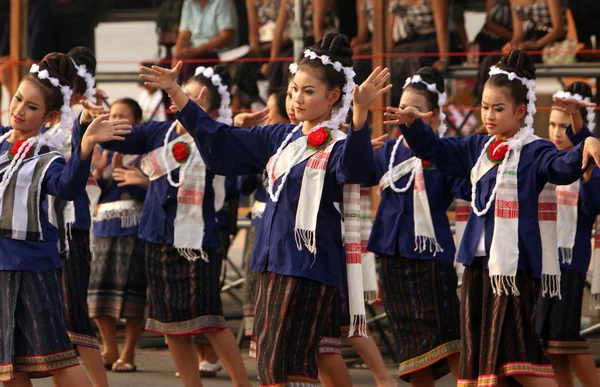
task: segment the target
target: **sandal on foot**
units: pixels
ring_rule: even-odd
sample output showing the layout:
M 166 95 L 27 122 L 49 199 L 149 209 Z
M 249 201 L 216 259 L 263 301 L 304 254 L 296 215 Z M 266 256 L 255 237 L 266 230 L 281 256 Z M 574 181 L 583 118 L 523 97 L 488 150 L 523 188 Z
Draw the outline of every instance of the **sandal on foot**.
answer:
M 119 372 L 124 373 L 129 372 L 133 372 L 137 371 L 137 368 L 135 364 L 129 363 L 126 362 L 120 359 L 113 364 L 112 371 L 115 372 Z

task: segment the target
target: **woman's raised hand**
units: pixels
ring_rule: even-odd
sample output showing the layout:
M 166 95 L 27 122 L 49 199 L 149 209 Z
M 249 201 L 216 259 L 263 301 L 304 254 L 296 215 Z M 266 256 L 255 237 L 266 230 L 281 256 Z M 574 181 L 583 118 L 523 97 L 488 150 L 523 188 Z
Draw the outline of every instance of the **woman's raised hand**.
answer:
M 580 109 L 585 108 L 592 107 L 596 107 L 596 103 L 588 102 L 582 100 L 578 100 L 573 98 L 562 98 L 555 96 L 553 99 L 556 105 L 553 108 L 564 112 L 570 115 L 578 113 Z
M 583 160 L 582 169 L 586 170 L 589 165 L 589 158 L 592 158 L 597 166 L 600 166 L 600 141 L 593 137 L 589 137 L 585 140 L 582 152 L 582 158 Z
M 383 69 L 378 66 L 360 86 L 356 85 L 353 91 L 353 98 L 354 106 L 360 108 L 368 108 L 378 97 L 391 89 L 392 84 L 385 86 L 386 81 L 390 78 L 390 73 L 388 68 Z
M 429 112 L 423 113 L 414 107 L 410 106 L 405 108 L 387 107 L 384 117 L 387 119 L 383 124 L 396 125 L 403 125 L 401 124 L 411 125 L 415 119 L 419 118 L 421 119 L 426 118 L 430 118 L 433 114 L 433 112 Z
M 99 143 L 111 141 L 124 141 L 124 135 L 131 133 L 131 126 L 127 120 L 120 120 L 108 121 L 109 115 L 105 114 L 94 119 L 83 136 L 80 148 L 80 157 L 82 160 L 86 160 L 91 156 L 95 146 Z
M 89 125 L 94 119 L 98 117 L 109 113 L 109 111 L 102 106 L 101 101 L 99 105 L 94 104 L 87 100 L 82 100 L 81 104 L 84 108 L 81 115 L 80 122 L 83 125 Z
M 140 78 L 146 80 L 145 85 L 165 90 L 171 95 L 171 91 L 175 90 L 179 87 L 177 83 L 177 77 L 182 67 L 183 63 L 179 60 L 174 68 L 170 69 L 154 65 L 152 67 L 140 66 L 140 72 L 141 70 Z

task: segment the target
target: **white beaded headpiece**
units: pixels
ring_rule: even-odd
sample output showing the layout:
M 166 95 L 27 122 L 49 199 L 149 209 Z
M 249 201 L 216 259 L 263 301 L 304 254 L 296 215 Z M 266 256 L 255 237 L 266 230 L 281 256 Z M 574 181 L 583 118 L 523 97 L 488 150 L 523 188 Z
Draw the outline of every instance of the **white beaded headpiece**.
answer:
M 443 137 L 447 130 L 447 126 L 445 122 L 446 116 L 443 110 L 443 106 L 445 105 L 447 98 L 446 92 L 441 92 L 437 89 L 437 85 L 428 83 L 423 80 L 421 76 L 417 74 L 413 76 L 406 79 L 403 89 L 405 89 L 411 84 L 415 84 L 420 83 L 426 86 L 428 91 L 437 93 L 438 97 L 437 103 L 439 107 L 439 119 L 440 123 L 438 129 L 438 133 L 439 137 Z
M 94 104 L 96 103 L 95 92 L 94 85 L 95 87 L 95 78 L 91 73 L 87 71 L 87 68 L 85 64 L 78 65 L 75 60 L 71 59 L 77 71 L 77 76 L 85 80 L 86 84 L 86 90 L 84 94 L 85 98 L 89 101 Z
M 477 195 L 476 190 L 477 184 L 472 184 L 472 195 L 471 206 L 474 213 L 478 216 L 483 216 L 490 210 L 492 202 L 495 200 L 497 190 L 501 180 L 504 176 L 508 159 L 511 154 L 524 146 L 529 137 L 534 134 L 533 125 L 533 117 L 536 112 L 535 102 L 537 98 L 535 93 L 536 83 L 535 79 L 530 79 L 518 76 L 516 73 L 503 70 L 493 65 L 489 72 L 489 76 L 498 75 L 506 75 L 510 81 L 517 79 L 528 89 L 527 98 L 527 114 L 524 121 L 525 125 L 510 139 L 506 143 L 507 151 L 499 167 L 496 183 L 488 200 L 485 207 L 481 210 L 478 209 L 475 202 Z M 482 149 L 482 151 L 473 169 L 477 175 L 481 165 L 482 161 L 486 154 L 488 149 L 496 140 L 493 135 Z
M 332 117 L 328 120 L 318 124 L 313 129 L 313 131 L 324 127 L 334 130 L 339 130 L 340 125 L 345 121 L 352 104 L 352 95 L 355 84 L 354 80 L 355 72 L 352 67 L 344 67 L 340 61 L 332 61 L 330 57 L 326 55 L 320 55 L 309 49 L 304 50 L 304 57 L 309 58 L 313 60 L 318 58 L 325 65 L 331 65 L 336 71 L 344 73 L 346 82 L 342 90 L 343 95 L 342 100 L 342 106 L 333 112 Z M 303 124 L 301 121 L 287 136 L 279 147 L 267 169 L 268 174 L 267 183 L 267 192 L 273 202 L 277 202 L 291 169 L 297 162 L 304 152 L 305 148 L 299 150 L 281 178 L 280 184 L 275 192 L 271 178 L 274 174 L 275 166 L 279 159 L 283 151 L 288 144 L 295 133 L 302 129 Z M 298 63 L 293 63 L 289 65 L 289 70 L 292 75 L 296 74 L 298 70 Z
M 227 88 L 223 83 L 220 75 L 214 73 L 214 69 L 210 67 L 198 66 L 195 71 L 195 75 L 201 75 L 205 77 L 211 81 L 211 82 L 217 89 L 221 98 L 220 106 L 218 110 L 218 114 L 217 121 L 222 122 L 228 125 L 232 125 L 233 121 L 232 116 L 232 111 L 230 107 L 231 103 L 231 99 L 230 94 Z
M 60 129 L 67 129 L 71 127 L 73 122 L 73 113 L 71 107 L 71 99 L 73 92 L 71 88 L 72 87 L 61 85 L 58 79 L 50 76 L 48 70 L 41 70 L 37 64 L 33 64 L 30 69 L 30 73 L 37 74 L 38 79 L 43 80 L 47 80 L 55 87 L 59 88 L 62 94 L 63 98 L 63 104 L 60 110 L 61 114 Z
M 591 102 L 591 99 L 588 97 L 584 97 L 578 93 L 572 94 L 570 92 L 562 91 L 562 90 L 555 93 L 553 97 L 569 100 L 575 100 L 580 101 Z M 587 114 L 586 116 L 587 126 L 590 131 L 593 132 L 595 128 L 595 107 L 586 107 Z

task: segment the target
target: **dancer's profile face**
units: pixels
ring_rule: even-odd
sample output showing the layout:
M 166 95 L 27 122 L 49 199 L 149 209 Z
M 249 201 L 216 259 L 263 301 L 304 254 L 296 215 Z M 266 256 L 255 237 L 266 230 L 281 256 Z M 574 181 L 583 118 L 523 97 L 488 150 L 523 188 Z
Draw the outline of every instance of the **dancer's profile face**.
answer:
M 289 119 L 292 124 L 297 125 L 299 122 L 296 117 L 296 114 L 294 108 L 294 104 L 292 96 L 292 84 L 291 81 L 288 87 L 286 97 L 286 108 L 287 114 Z
M 564 112 L 554 109 L 552 109 L 550 114 L 549 127 L 549 138 L 555 145 L 559 150 L 568 150 L 573 148 L 573 144 L 570 140 L 566 134 L 566 130 L 571 123 L 569 115 Z
M 414 107 L 420 112 L 426 113 L 432 111 L 432 108 L 426 96 L 426 92 L 408 87 L 403 91 L 399 106 L 402 110 L 408 107 Z M 438 120 L 439 110 L 437 109 L 433 109 L 433 115 L 428 118 L 424 118 L 422 121 L 434 129 L 436 129 Z
M 46 104 L 44 100 L 42 87 L 29 80 L 24 80 L 19 86 L 17 91 L 13 97 L 10 104 L 10 124 L 16 131 L 20 133 L 20 137 L 29 138 L 37 135 L 40 129 L 45 122 L 52 122 L 59 112 L 53 112 L 47 113 Z
M 267 124 L 269 125 L 281 123 L 289 123 L 289 120 L 287 116 L 282 116 L 279 109 L 278 98 L 278 93 L 272 93 L 268 98 L 267 103 L 267 107 L 269 110 L 269 118 Z
M 295 113 L 297 121 L 306 121 L 315 124 L 326 120 L 331 117 L 332 108 L 339 98 L 340 94 L 340 89 L 336 88 L 329 90 L 328 85 L 319 78 L 317 73 L 318 69 L 305 68 L 300 68 L 291 83 L 292 99 Z
M 516 105 L 514 101 L 511 97 L 509 91 L 506 87 L 499 87 L 486 84 L 483 91 L 481 109 L 481 119 L 486 128 L 487 132 L 491 135 L 495 135 L 497 139 L 502 140 L 508 139 L 515 135 L 519 130 L 521 126 L 521 122 L 526 113 L 526 107 L 524 104 Z

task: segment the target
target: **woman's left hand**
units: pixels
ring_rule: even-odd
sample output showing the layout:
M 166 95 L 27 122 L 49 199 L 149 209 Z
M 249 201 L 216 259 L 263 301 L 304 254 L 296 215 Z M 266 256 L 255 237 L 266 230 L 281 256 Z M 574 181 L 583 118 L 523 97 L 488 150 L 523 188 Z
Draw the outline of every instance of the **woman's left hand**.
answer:
M 380 149 L 384 146 L 388 136 L 389 135 L 385 134 L 384 135 L 377 138 L 371 140 L 371 142 L 373 149 L 374 152 Z
M 593 137 L 588 137 L 585 141 L 583 147 L 582 156 L 583 160 L 582 169 L 586 169 L 589 165 L 588 160 L 591 156 L 595 162 L 596 166 L 600 166 L 600 141 Z
M 382 69 L 378 66 L 360 86 L 356 85 L 353 91 L 353 95 L 354 107 L 367 109 L 377 98 L 391 89 L 393 85 L 384 86 L 390 75 L 389 69 L 387 68 Z
M 124 141 L 124 135 L 131 133 L 131 129 L 132 127 L 127 119 L 110 121 L 108 120 L 109 116 L 107 113 L 94 119 L 83 136 L 80 148 L 80 158 L 83 160 L 87 160 L 91 155 L 95 146 L 99 143 L 113 141 Z
M 138 168 L 133 167 L 129 168 L 125 167 L 126 168 L 115 168 L 113 172 L 113 177 L 115 181 L 119 182 L 117 186 L 119 187 L 128 186 L 139 186 L 144 188 L 148 188 L 149 184 L 149 178 Z

